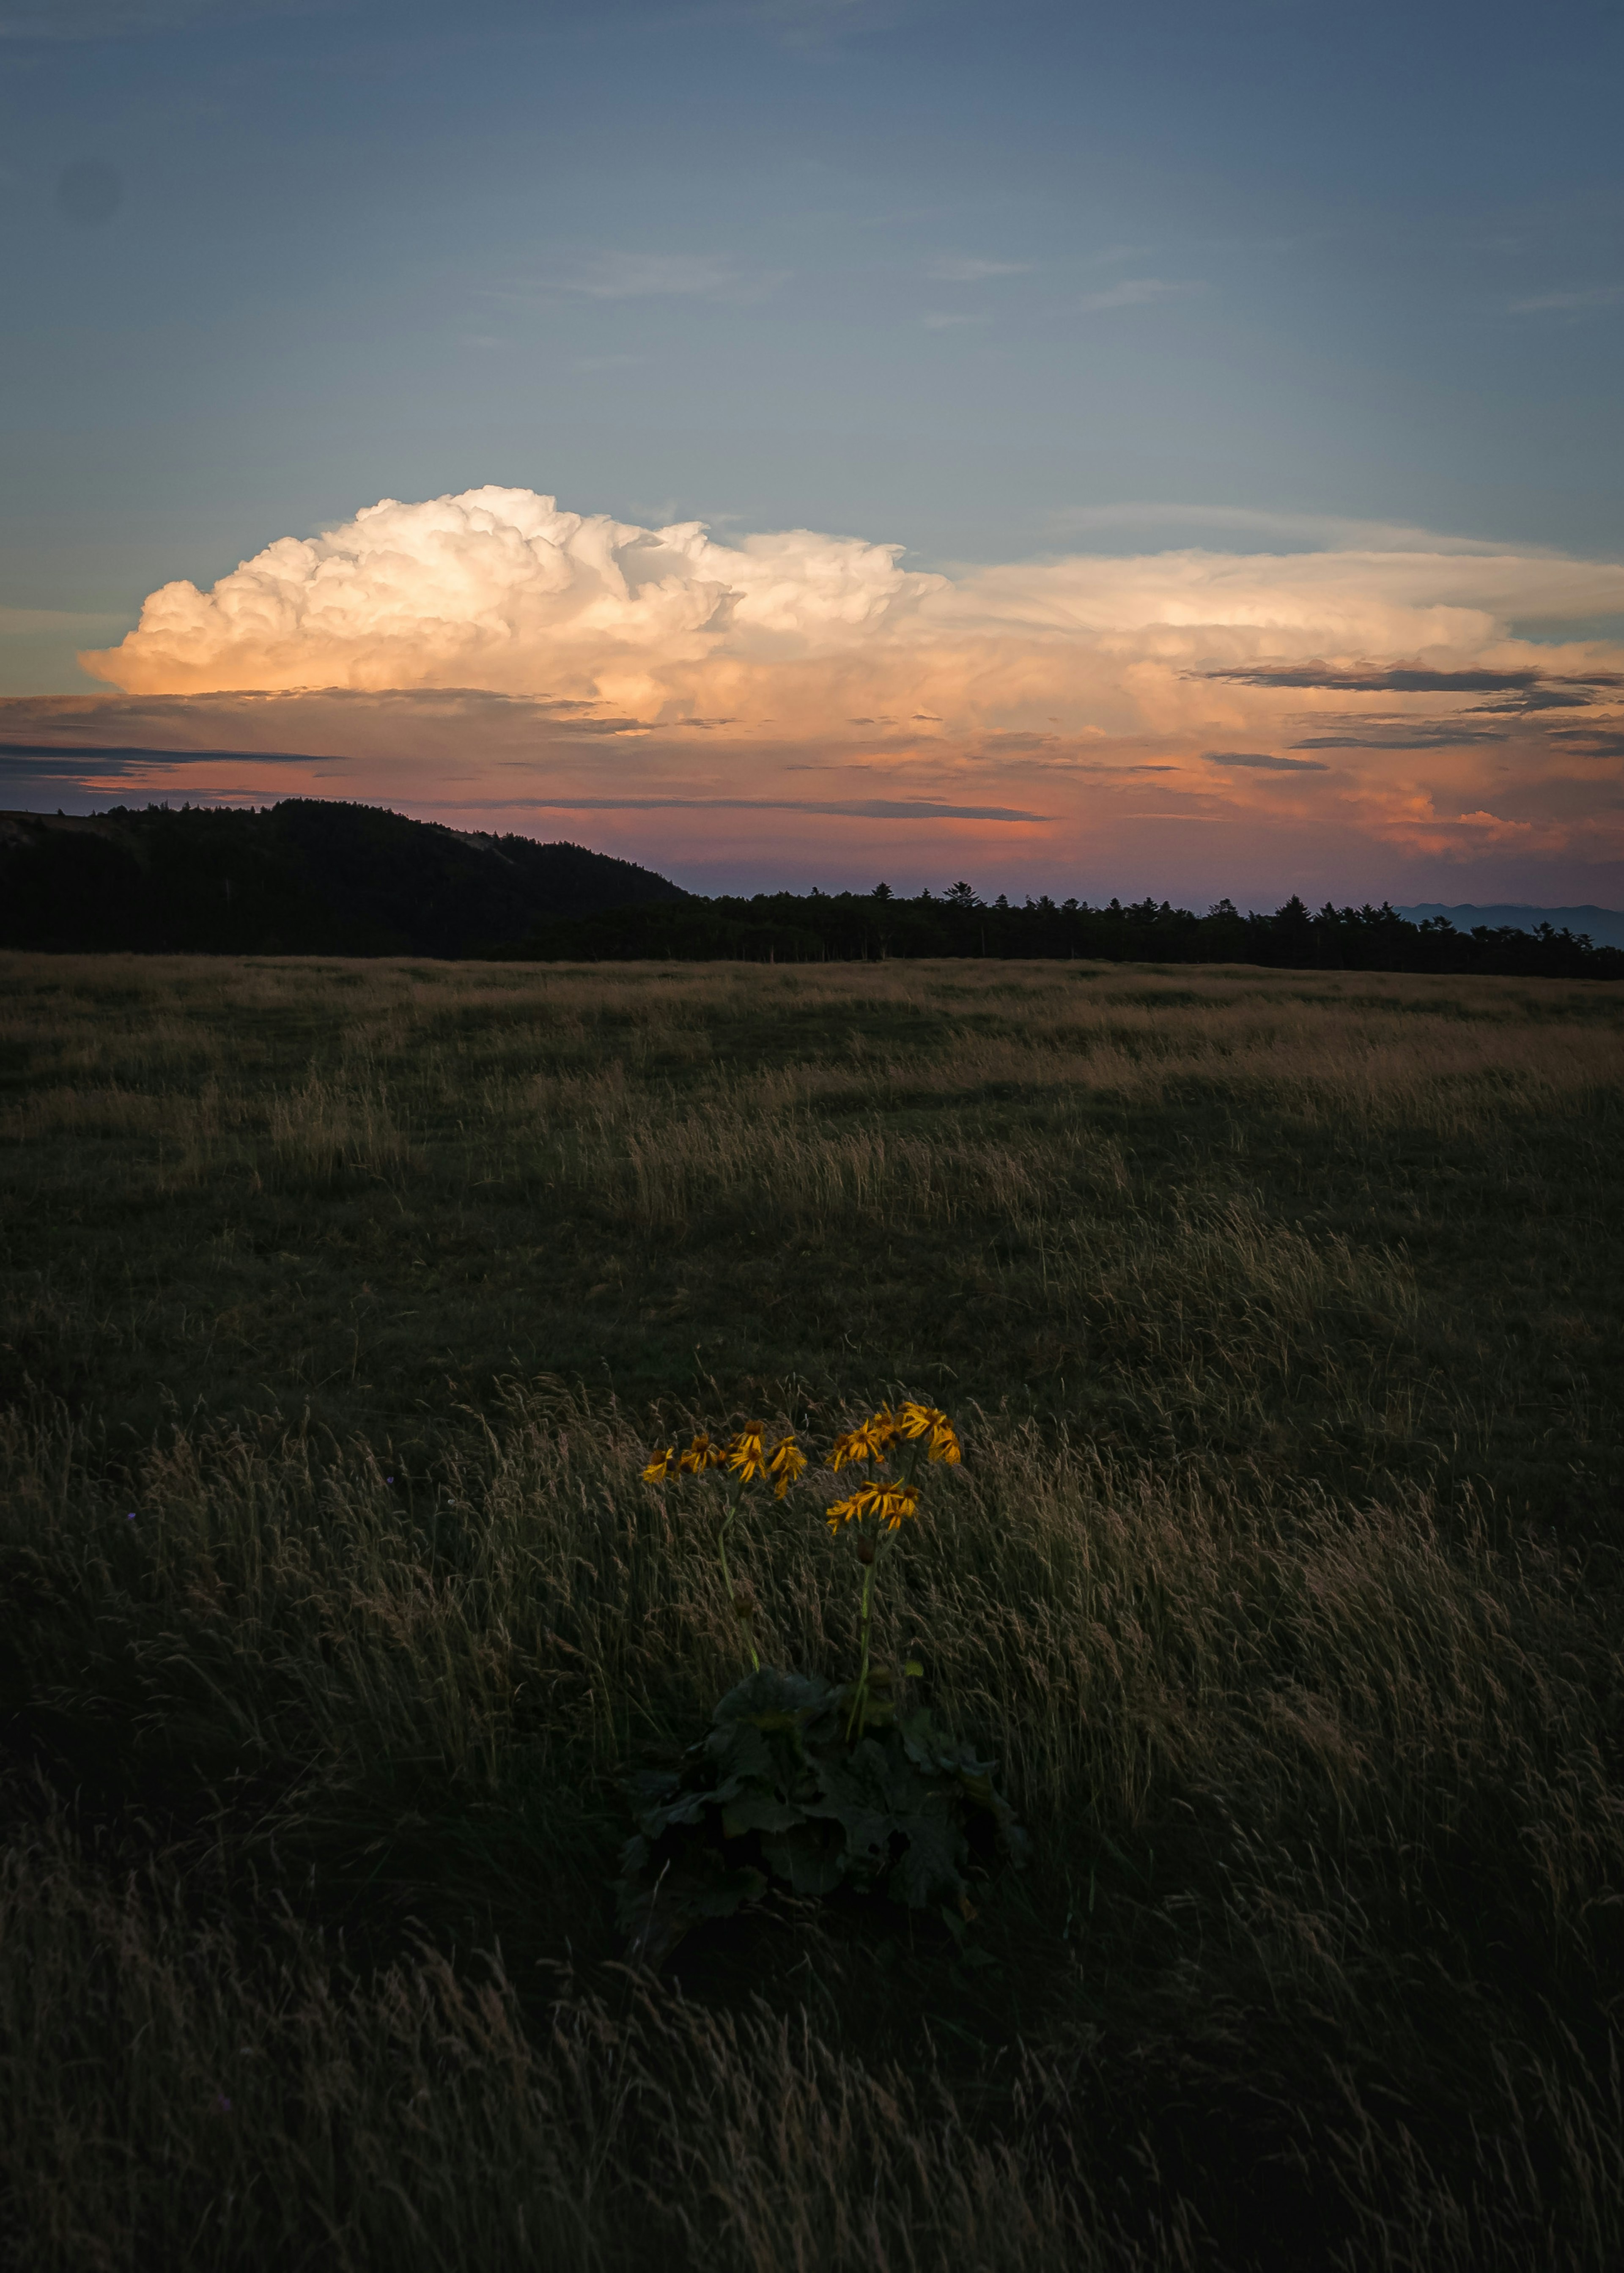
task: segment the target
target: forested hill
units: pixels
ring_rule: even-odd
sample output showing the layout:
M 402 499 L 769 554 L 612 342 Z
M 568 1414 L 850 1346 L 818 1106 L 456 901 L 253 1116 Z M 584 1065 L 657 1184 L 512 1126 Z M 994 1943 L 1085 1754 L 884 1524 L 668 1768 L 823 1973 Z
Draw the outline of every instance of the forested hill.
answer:
M 0 813 L 0 947 L 96 951 L 472 956 L 507 960 L 856 960 L 920 956 L 1064 958 L 1624 979 L 1624 951 L 1568 930 L 1410 920 L 1390 906 L 1312 910 L 1296 897 L 1271 913 L 1241 913 L 1226 900 L 1200 915 L 1162 901 L 1094 907 L 1075 899 L 983 902 L 968 884 L 906 898 L 889 891 L 700 898 L 637 865 L 568 844 L 469 834 L 358 804 L 296 799 L 260 811 L 156 806 L 81 817 Z
M 0 814 L 0 946 L 65 950 L 462 955 L 510 947 L 543 926 L 643 903 L 683 900 L 681 889 L 640 866 L 566 843 L 540 844 L 523 836 L 470 835 L 359 804 L 295 799 L 259 811 L 154 806 L 77 817 Z
M 1296 896 L 1274 911 L 1243 914 L 1225 900 L 1201 915 L 1151 900 L 1094 908 L 1075 899 L 983 903 L 966 883 L 939 896 L 896 896 L 883 885 L 872 894 L 760 895 L 753 898 L 690 898 L 544 925 L 514 953 L 539 959 L 736 958 L 766 961 L 845 960 L 921 956 L 1066 958 L 1184 964 L 1230 963 L 1279 967 L 1624 979 L 1624 952 L 1567 930 L 1481 926 L 1459 930 L 1446 919 L 1413 923 L 1389 906 L 1312 910 Z

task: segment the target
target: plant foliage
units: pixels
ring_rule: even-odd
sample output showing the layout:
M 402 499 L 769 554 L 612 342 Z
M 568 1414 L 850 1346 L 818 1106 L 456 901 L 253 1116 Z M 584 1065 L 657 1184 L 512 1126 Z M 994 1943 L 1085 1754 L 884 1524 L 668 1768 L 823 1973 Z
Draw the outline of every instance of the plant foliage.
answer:
M 677 1771 L 647 1771 L 634 1788 L 642 1808 L 638 1830 L 623 1850 L 618 1913 L 634 1957 L 657 1966 L 697 1922 L 730 1916 L 765 1894 L 774 1879 L 800 1897 L 823 1897 L 841 1888 L 883 1894 L 913 1910 L 936 1909 L 959 1935 L 973 1914 L 971 1876 L 994 1849 L 1012 1864 L 1025 1860 L 1026 1837 L 993 1781 L 994 1765 L 938 1730 L 922 1705 L 904 1711 L 886 1695 L 868 1699 L 864 1733 L 849 1738 L 850 1693 L 822 1677 L 765 1668 L 750 1674 L 718 1701 L 707 1736 L 688 1749 Z M 876 1670 L 869 1679 L 887 1692 L 891 1684 Z

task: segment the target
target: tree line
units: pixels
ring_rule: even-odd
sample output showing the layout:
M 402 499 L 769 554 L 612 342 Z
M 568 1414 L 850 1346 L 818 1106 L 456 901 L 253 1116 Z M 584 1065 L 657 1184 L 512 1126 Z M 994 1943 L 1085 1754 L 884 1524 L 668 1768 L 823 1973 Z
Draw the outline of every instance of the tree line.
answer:
M 898 895 L 883 882 L 868 893 L 778 893 L 663 901 L 542 924 L 519 946 L 486 950 L 508 960 L 734 959 L 763 962 L 854 961 L 921 956 L 1069 959 L 1179 964 L 1240 963 L 1267 967 L 1609 979 L 1624 978 L 1624 951 L 1545 923 L 1531 933 L 1510 926 L 1458 929 L 1445 917 L 1411 921 L 1388 904 L 1337 907 L 1327 902 L 1317 913 L 1296 895 L 1273 912 L 1242 912 L 1227 898 L 1200 914 L 1152 899 L 1094 906 L 1077 898 L 1029 897 L 1018 905 L 1001 895 L 989 904 L 962 881 L 942 894 Z

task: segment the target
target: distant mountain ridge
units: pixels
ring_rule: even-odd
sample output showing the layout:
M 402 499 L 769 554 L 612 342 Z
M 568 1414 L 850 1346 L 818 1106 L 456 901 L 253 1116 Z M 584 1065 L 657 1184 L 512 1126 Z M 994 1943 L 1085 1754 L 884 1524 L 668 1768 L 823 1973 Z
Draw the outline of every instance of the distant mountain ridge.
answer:
M 635 864 L 569 844 L 468 832 L 354 803 L 292 799 L 266 809 L 148 806 L 82 816 L 0 813 L 0 946 L 62 950 L 459 956 L 517 942 L 541 925 L 688 896 L 676 884 Z
M 1544 907 L 1519 904 L 1425 904 L 1396 908 L 1396 912 L 1412 921 L 1419 922 L 1444 917 L 1463 932 L 1482 925 L 1493 928 L 1510 927 L 1532 933 L 1542 921 L 1559 932 L 1564 928 L 1589 935 L 1596 944 L 1624 948 L 1624 911 L 1589 904 L 1567 907 Z

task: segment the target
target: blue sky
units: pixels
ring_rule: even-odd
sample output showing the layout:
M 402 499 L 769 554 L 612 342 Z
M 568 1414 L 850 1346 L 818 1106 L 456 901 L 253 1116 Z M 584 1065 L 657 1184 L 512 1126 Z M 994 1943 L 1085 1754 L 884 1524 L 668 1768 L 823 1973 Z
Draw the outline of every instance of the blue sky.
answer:
M 0 690 L 26 698 L 90 687 L 73 654 L 119 640 L 154 588 L 181 577 L 204 589 L 274 540 L 334 526 L 370 504 L 507 485 L 643 526 L 702 519 L 718 536 L 807 528 L 905 545 L 910 569 L 1198 547 L 1241 554 L 1312 551 L 1371 522 L 1595 560 L 1618 558 L 1624 449 L 1619 379 L 1624 337 L 1624 10 L 1616 5 L 1337 8 L 1299 0 L 1150 0 L 1106 6 L 864 0 L 719 5 L 147 5 L 147 0 L 0 0 L 1 224 L 7 283 Z M 1616 639 L 1616 612 L 1559 620 L 1545 610 L 1538 638 Z

